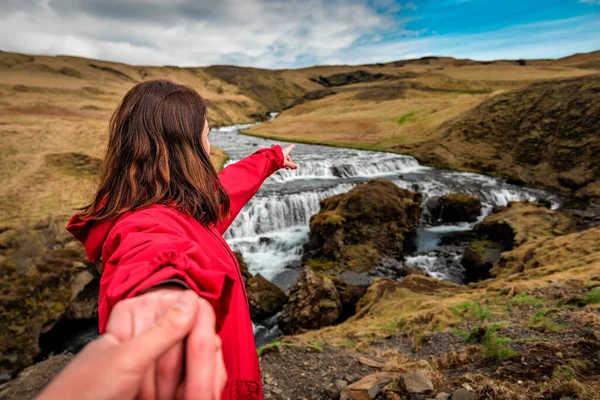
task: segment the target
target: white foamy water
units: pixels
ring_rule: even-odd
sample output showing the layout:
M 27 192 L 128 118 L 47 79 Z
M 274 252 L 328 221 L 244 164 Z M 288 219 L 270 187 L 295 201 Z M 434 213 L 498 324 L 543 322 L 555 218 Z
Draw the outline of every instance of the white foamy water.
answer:
M 389 179 L 400 187 L 420 192 L 424 197 L 424 214 L 428 212 L 426 204 L 428 199 L 450 193 L 464 193 L 476 196 L 482 200 L 484 207 L 480 220 L 496 205 L 502 206 L 511 201 L 525 200 L 534 201 L 542 198 L 550 200 L 555 208 L 559 206 L 559 200 L 547 192 L 511 185 L 500 179 L 472 173 L 464 173 L 421 166 L 414 157 L 389 153 L 313 145 L 298 144 L 292 154 L 299 169 L 291 171 L 280 170 L 267 180 L 254 198 L 247 204 L 224 236 L 233 249 L 242 251 L 252 273 L 261 273 L 268 279 L 272 279 L 283 271 L 288 266 L 298 264 L 302 256 L 302 249 L 308 238 L 310 217 L 320 211 L 320 200 L 333 195 L 346 192 L 357 184 L 377 177 Z M 288 144 L 239 134 L 239 130 L 248 128 L 251 124 L 214 128 L 211 135 L 211 143 L 229 153 L 232 163 L 264 147 L 280 144 L 284 147 Z M 432 253 L 406 257 L 406 263 L 424 270 L 433 276 L 448 280 L 449 276 L 444 274 L 445 262 Z M 471 230 L 475 223 L 424 227 L 428 235 L 438 235 Z

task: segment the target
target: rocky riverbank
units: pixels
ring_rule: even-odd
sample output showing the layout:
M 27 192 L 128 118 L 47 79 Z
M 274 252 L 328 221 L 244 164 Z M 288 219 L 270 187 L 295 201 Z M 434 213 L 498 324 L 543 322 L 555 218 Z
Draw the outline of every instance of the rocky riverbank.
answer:
M 372 252 L 381 252 L 401 265 L 402 251 L 396 235 L 402 231 L 402 238 L 414 228 L 413 207 L 420 200 L 417 193 L 394 189 L 384 181 L 377 180 L 359 187 L 348 193 L 323 201 L 321 213 L 312 220 L 344 218 L 351 229 L 327 237 L 338 237 L 334 267 L 313 269 L 309 260 L 324 253 L 316 250 L 304 260 L 306 266 L 297 285 L 286 295 L 267 281 L 245 272 L 253 315 L 258 319 L 284 309 L 278 321 L 284 332 L 301 334 L 286 336 L 259 348 L 266 397 L 276 399 L 358 399 L 369 398 L 392 399 L 597 399 L 600 387 L 600 228 L 562 211 L 552 211 L 542 205 L 523 202 L 498 208 L 475 228 L 476 236 L 464 252 L 480 254 L 496 249 L 497 255 L 486 262 L 472 263 L 471 272 L 480 282 L 460 285 L 427 277 L 421 272 L 404 269 L 402 279 L 377 277 L 378 257 L 366 259 L 360 268 L 344 261 L 345 246 L 373 246 Z M 0 398 L 30 398 L 69 358 L 53 357 L 26 370 L 0 392 Z M 372 282 L 359 289 L 339 279 L 345 272 L 364 273 Z M 372 216 L 372 209 L 388 209 L 401 224 L 390 225 Z M 54 238 L 54 251 L 71 246 Z M 75 302 L 66 301 L 60 308 L 73 310 Z M 347 234 L 360 227 L 370 235 Z M 322 232 L 322 223 L 313 223 L 314 232 Z M 381 227 L 378 233 L 371 232 L 370 224 Z M 52 324 L 47 322 L 36 329 L 48 329 Z M 367 199 L 379 199 L 382 203 L 375 204 Z M 343 228 L 334 223 L 334 231 Z M 62 320 L 71 314 L 62 312 Z M 321 245 L 330 248 L 326 240 Z

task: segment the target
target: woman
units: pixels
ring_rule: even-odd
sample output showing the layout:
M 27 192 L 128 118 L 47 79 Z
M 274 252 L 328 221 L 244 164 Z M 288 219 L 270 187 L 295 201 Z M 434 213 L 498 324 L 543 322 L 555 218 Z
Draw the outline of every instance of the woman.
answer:
M 222 398 L 262 399 L 261 379 L 244 285 L 236 258 L 222 236 L 242 208 L 257 191 L 264 180 L 280 168 L 297 168 L 289 156 L 293 145 L 283 150 L 278 146 L 261 150 L 241 161 L 225 168 L 218 176 L 210 162 L 209 128 L 206 119 L 206 102 L 192 88 L 165 80 L 152 80 L 138 84 L 127 93 L 111 118 L 109 143 L 100 182 L 93 202 L 72 218 L 67 229 L 84 244 L 88 258 L 92 261 L 102 260 L 103 273 L 100 286 L 99 307 L 100 332 L 104 333 L 111 310 L 122 300 L 142 295 L 150 300 L 132 303 L 128 316 L 111 318 L 111 324 L 118 326 L 123 337 L 134 336 L 150 329 L 168 305 L 169 292 L 190 288 L 212 305 L 216 316 L 216 331 L 221 339 L 227 379 Z M 184 346 L 180 344 L 171 349 L 146 373 L 139 397 L 143 399 L 168 399 L 173 397 L 181 383 L 185 361 Z

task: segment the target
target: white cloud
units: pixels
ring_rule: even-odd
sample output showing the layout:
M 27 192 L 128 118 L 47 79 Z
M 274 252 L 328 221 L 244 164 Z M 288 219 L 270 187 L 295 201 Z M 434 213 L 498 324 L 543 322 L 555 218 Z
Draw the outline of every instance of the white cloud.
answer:
M 340 0 L 307 0 L 300 2 L 280 0 L 228 0 L 211 2 L 187 0 L 166 1 L 152 0 L 105 0 L 101 2 L 92 0 L 8 0 L 0 9 L 0 49 L 30 53 L 75 55 L 140 64 L 162 65 L 169 64 L 185 66 L 230 63 L 268 67 L 281 67 L 296 66 L 300 59 L 315 63 L 326 62 L 360 41 L 375 42 L 381 38 L 379 32 L 398 29 L 398 23 L 385 12 L 378 12 L 363 0 L 344 1 Z
M 580 3 L 584 3 L 592 5 L 600 5 L 600 0 L 579 0 Z

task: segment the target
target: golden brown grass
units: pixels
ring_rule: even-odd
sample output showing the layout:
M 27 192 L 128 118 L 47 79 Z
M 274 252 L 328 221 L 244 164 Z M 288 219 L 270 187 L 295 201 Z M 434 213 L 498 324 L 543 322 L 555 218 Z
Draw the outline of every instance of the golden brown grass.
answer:
M 438 128 L 447 122 L 457 118 L 486 99 L 506 91 L 525 87 L 535 82 L 575 77 L 597 73 L 594 69 L 579 67 L 582 60 L 562 63 L 549 60 L 529 61 L 523 67 L 514 62 L 499 61 L 485 64 L 447 58 L 420 60 L 361 67 L 342 66 L 316 67 L 284 72 L 284 76 L 308 90 L 315 90 L 324 88 L 309 79 L 358 70 L 389 75 L 415 73 L 419 75 L 403 81 L 424 86 L 424 90 L 409 90 L 396 98 L 375 100 L 361 99 L 361 94 L 394 90 L 395 81 L 353 84 L 337 89 L 338 93 L 319 100 L 307 102 L 281 113 L 276 120 L 250 128 L 247 133 L 251 135 L 293 141 L 355 147 L 369 149 L 408 152 L 417 145 L 440 138 L 443 132 Z M 600 59 L 600 53 L 590 53 L 584 61 Z M 405 115 L 412 116 L 403 121 Z

